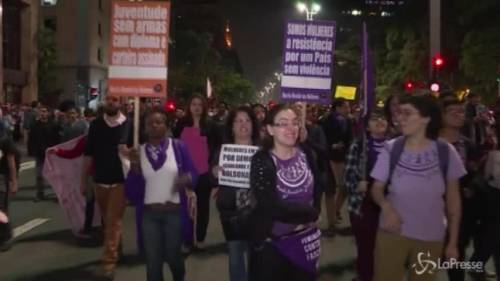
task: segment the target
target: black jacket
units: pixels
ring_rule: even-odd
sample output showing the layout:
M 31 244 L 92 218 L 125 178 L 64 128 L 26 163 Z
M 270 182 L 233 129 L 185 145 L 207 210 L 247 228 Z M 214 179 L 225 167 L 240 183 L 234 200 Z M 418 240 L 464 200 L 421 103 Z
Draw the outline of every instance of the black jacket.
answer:
M 276 189 L 277 184 L 276 175 L 277 173 L 275 164 L 269 152 L 263 151 L 257 152 L 252 159 L 250 177 L 251 190 L 256 201 L 256 206 L 252 213 L 250 221 L 250 231 L 249 236 L 251 241 L 257 243 L 272 237 L 272 228 L 275 221 L 292 224 L 304 224 L 316 221 L 320 212 L 320 203 L 322 188 L 318 169 L 313 151 L 305 145 L 300 146 L 306 155 L 308 163 L 314 177 L 314 206 L 297 203 L 285 202 L 279 199 L 278 193 Z
M 28 155 L 34 157 L 38 159 L 45 159 L 45 153 L 47 148 L 57 145 L 59 142 L 59 128 L 57 124 L 53 121 L 49 120 L 48 122 L 44 122 L 38 121 L 31 127 L 28 138 Z

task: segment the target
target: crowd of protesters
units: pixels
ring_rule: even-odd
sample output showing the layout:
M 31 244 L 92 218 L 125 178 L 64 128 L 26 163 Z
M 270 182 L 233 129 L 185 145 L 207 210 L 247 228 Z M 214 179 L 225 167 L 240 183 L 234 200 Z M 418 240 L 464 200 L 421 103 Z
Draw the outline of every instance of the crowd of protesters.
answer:
M 437 268 L 420 271 L 423 260 L 435 262 L 450 260 L 479 265 L 467 271 L 474 279 L 495 278 L 495 273 L 485 270 L 484 265 L 492 258 L 496 272 L 500 272 L 500 157 L 498 145 L 500 134 L 500 103 L 490 108 L 482 104 L 479 94 L 470 93 L 463 101 L 450 92 L 439 96 L 391 94 L 382 107 L 363 109 L 342 98 L 335 99 L 331 106 L 307 105 L 303 103 L 267 106 L 259 104 L 231 107 L 223 102 L 211 107 L 203 96 L 193 95 L 184 108 L 164 109 L 158 104 L 140 102 L 139 147 L 133 145 L 133 107 L 109 95 L 96 113 L 88 109 L 82 114 L 72 102 L 64 103 L 56 114 L 48 107 L 35 102 L 29 108 L 3 107 L 0 128 L 2 156 L 0 160 L 0 210 L 8 215 L 8 196 L 16 191 L 20 156 L 15 143 L 25 139 L 29 156 L 34 157 L 37 166 L 35 203 L 45 199 L 45 186 L 42 173 L 46 152 L 69 159 L 84 155 L 84 162 L 80 189 L 88 200 L 80 238 L 88 238 L 92 230 L 93 205 L 96 201 L 102 215 L 103 235 L 103 274 L 111 280 L 121 255 L 122 222 L 128 201 L 136 208 L 138 248 L 145 256 L 148 281 L 163 280 L 163 263 L 168 262 L 174 281 L 185 280 L 184 253 L 204 251 L 210 215 L 210 200 L 215 198 L 229 252 L 229 275 L 231 281 L 317 280 L 320 238 L 335 239 L 340 221 L 349 220 L 357 246 L 356 281 L 418 280 L 435 280 Z M 222 171 L 218 161 L 222 144 L 259 146 L 259 151 L 251 158 L 250 189 L 218 185 L 218 178 Z M 449 281 L 464 281 L 467 266 L 457 263 L 448 270 Z M 46 149 L 81 136 L 85 136 L 70 150 Z M 10 225 L 2 220 L 0 237 L 6 245 L 11 237 Z M 123 159 L 130 160 L 130 172 L 123 172 Z M 327 219 L 323 229 L 318 230 L 322 211 Z M 346 201 L 348 217 L 342 217 Z

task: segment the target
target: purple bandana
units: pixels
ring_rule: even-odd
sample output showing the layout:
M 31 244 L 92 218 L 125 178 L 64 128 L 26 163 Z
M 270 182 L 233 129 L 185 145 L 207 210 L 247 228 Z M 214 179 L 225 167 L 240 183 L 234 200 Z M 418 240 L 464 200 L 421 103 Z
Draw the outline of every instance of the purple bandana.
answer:
M 314 228 L 303 231 L 303 232 L 282 238 L 276 239 L 271 242 L 273 246 L 293 264 L 307 271 L 316 274 L 319 263 L 321 230 Z
M 155 146 L 148 143 L 145 145 L 145 149 L 146 155 L 154 170 L 154 171 L 158 171 L 164 164 L 166 162 L 167 156 L 167 151 L 169 143 L 167 139 L 163 139 L 158 146 Z

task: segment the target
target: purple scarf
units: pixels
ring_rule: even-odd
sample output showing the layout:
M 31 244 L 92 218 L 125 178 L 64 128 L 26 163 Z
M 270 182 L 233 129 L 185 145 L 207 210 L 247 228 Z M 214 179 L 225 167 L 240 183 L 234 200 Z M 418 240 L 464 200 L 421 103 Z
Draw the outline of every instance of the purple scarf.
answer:
M 154 171 L 158 171 L 164 164 L 166 162 L 167 156 L 167 151 L 169 143 L 166 139 L 163 139 L 158 146 L 155 146 L 148 143 L 145 146 L 146 155 L 154 170 Z

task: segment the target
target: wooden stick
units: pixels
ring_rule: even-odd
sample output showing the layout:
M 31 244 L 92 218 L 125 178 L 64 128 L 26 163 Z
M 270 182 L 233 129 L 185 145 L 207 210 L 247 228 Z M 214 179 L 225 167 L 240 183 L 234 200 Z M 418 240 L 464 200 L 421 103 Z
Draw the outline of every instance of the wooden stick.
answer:
M 134 139 L 133 137 L 134 147 L 136 147 L 136 149 L 139 145 L 139 129 L 140 121 L 139 123 L 140 115 L 140 98 L 135 96 L 134 101 Z

